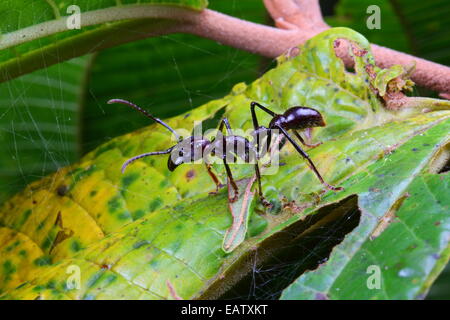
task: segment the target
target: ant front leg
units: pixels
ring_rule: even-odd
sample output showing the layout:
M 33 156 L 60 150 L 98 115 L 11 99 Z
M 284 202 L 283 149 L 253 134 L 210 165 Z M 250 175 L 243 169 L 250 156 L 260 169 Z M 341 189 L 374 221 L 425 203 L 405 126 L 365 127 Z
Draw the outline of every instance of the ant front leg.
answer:
M 285 136 L 300 154 L 303 158 L 307 160 L 309 164 L 309 166 L 313 171 L 323 185 L 329 190 L 338 191 L 344 189 L 341 187 L 335 187 L 331 185 L 324 181 L 324 180 L 316 168 L 314 164 L 308 155 L 292 138 L 282 127 L 278 126 L 277 129 L 279 129 Z
M 296 130 L 293 130 L 293 131 L 295 135 L 303 145 L 310 148 L 314 148 L 322 144 L 322 142 L 319 142 L 314 144 L 310 144 L 306 142 L 305 141 L 301 136 Z M 307 128 L 307 130 L 312 130 L 312 128 Z
M 258 103 L 253 101 L 252 103 L 251 101 L 251 111 L 254 124 L 257 128 L 258 126 L 258 125 L 255 112 L 255 106 L 259 107 L 262 110 L 269 114 L 273 117 L 275 117 L 277 114 L 269 109 Z
M 255 107 L 257 107 L 264 111 L 273 117 L 277 116 L 277 114 L 269 109 L 258 103 L 253 101 L 250 105 L 251 112 L 253 125 L 256 136 L 255 136 L 258 153 L 259 153 L 261 149 L 260 146 L 260 135 L 263 131 L 267 136 L 267 140 L 262 150 L 264 151 L 263 153 L 269 149 L 271 145 L 271 130 L 268 129 L 264 127 L 260 127 L 258 121 L 255 110 Z

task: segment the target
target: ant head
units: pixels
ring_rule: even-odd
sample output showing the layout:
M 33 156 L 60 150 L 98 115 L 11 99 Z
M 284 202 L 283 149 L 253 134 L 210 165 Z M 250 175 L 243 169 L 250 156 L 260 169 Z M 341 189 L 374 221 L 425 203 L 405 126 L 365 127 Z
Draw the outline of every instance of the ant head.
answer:
M 168 161 L 168 169 L 173 172 L 178 166 L 184 163 L 189 163 L 193 162 L 202 158 L 204 150 L 211 142 L 203 137 L 197 137 L 191 136 L 191 137 L 184 139 L 174 146 L 170 154 Z

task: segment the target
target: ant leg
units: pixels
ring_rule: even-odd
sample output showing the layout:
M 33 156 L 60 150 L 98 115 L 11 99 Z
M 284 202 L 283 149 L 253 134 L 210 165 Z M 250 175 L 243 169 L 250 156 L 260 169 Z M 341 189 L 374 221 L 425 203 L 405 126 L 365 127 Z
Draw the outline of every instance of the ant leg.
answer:
M 308 161 L 310 167 L 316 175 L 320 181 L 327 189 L 336 191 L 340 190 L 344 190 L 343 189 L 342 187 L 335 187 L 330 185 L 324 181 L 324 180 L 316 168 L 314 164 L 306 152 L 302 150 L 302 149 L 292 138 L 282 127 L 278 126 L 277 127 L 285 136 L 291 143 L 300 154 L 302 157 Z
M 123 174 L 125 170 L 128 165 L 133 162 L 144 157 L 155 155 L 167 154 L 171 152 L 174 147 L 172 147 L 168 149 L 163 151 L 151 152 L 142 154 L 129 159 L 122 165 L 121 171 Z
M 254 125 L 256 119 L 256 127 L 258 127 L 257 122 L 255 111 L 254 112 L 255 106 L 256 106 L 263 110 L 264 111 L 269 114 L 273 117 L 275 117 L 277 114 L 269 109 L 258 103 L 254 101 L 252 102 L 251 103 L 251 109 L 252 117 L 254 120 Z
M 217 177 L 213 172 L 210 164 L 205 164 L 206 166 L 207 171 L 209 175 L 212 179 L 214 182 L 216 186 L 216 190 L 209 193 L 210 194 L 217 194 L 220 188 L 224 186 L 220 183 L 220 182 Z
M 234 197 L 229 201 L 231 202 L 235 202 L 238 198 L 239 190 L 234 180 L 229 166 L 225 159 L 223 161 L 226 169 L 227 175 L 229 179 L 231 185 L 234 191 Z
M 175 135 L 176 138 L 180 143 L 181 139 L 179 135 L 178 135 L 176 131 L 163 121 L 162 120 L 151 115 L 150 113 L 136 105 L 126 100 L 120 99 L 112 99 L 107 102 L 109 104 L 118 103 L 126 105 L 131 107 L 145 115 L 147 117 L 164 126 L 165 127 Z
M 259 196 L 261 201 L 265 207 L 270 207 L 271 205 L 265 198 L 263 195 L 262 191 L 261 180 L 261 176 L 258 164 L 256 161 L 255 166 L 255 170 L 258 182 L 258 190 Z
M 259 107 L 261 109 L 272 116 L 274 118 L 277 114 L 265 107 L 258 103 L 253 101 L 250 105 L 251 112 L 253 125 L 254 126 L 254 130 L 257 131 L 259 127 L 259 125 L 255 110 L 255 106 Z M 266 143 L 264 146 L 263 150 L 268 150 L 269 147 L 270 149 L 271 141 L 271 132 L 272 131 L 268 130 Z M 255 136 L 257 147 L 258 152 L 260 152 L 260 146 L 259 135 L 257 134 L 256 138 Z
M 228 136 L 229 135 L 233 135 L 233 132 L 229 123 L 228 119 L 226 117 L 221 120 L 221 123 L 219 127 L 219 131 L 222 131 L 223 129 L 224 124 L 227 129 Z
M 319 142 L 315 144 L 310 144 L 305 142 L 305 141 L 301 136 L 296 130 L 293 130 L 293 131 L 295 135 L 299 140 L 302 144 L 310 148 L 313 148 L 318 146 L 322 144 L 322 142 Z
M 256 130 L 259 126 L 258 120 L 255 112 L 255 108 L 256 102 L 252 102 L 250 107 L 251 111 L 253 126 L 254 126 L 254 130 Z
M 231 145 L 228 145 L 227 141 L 224 136 L 223 138 L 222 153 L 223 156 L 227 157 L 227 159 L 233 161 L 231 162 L 236 163 L 237 159 L 235 155 L 233 155 L 233 159 L 229 159 L 228 155 L 231 150 L 229 150 L 230 146 Z M 226 127 L 228 136 L 233 136 L 233 132 L 231 128 L 230 124 L 227 118 L 226 117 L 222 119 L 219 127 L 219 131 L 222 132 L 224 126 Z M 234 142 L 232 146 L 232 149 L 236 154 L 237 152 L 237 146 Z
M 258 155 L 259 159 L 260 158 L 264 157 L 267 152 L 269 151 L 272 141 L 271 142 L 272 136 L 272 131 L 269 129 L 267 129 L 263 128 L 266 130 L 259 132 L 253 132 L 254 138 L 256 141 L 256 148 Z M 267 137 L 263 144 L 261 146 L 260 144 L 264 139 L 264 135 L 268 136 Z M 263 137 L 259 136 L 263 133 L 264 133 Z

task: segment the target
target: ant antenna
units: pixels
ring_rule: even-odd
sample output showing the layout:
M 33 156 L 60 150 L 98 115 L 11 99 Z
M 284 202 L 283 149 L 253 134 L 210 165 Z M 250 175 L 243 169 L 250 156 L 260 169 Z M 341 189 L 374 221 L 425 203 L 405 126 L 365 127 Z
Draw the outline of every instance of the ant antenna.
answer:
M 131 163 L 135 161 L 144 157 L 155 155 L 158 155 L 170 153 L 174 147 L 172 147 L 168 149 L 163 151 L 159 151 L 146 153 L 139 155 L 127 160 L 122 166 L 121 170 L 122 174 L 124 173 L 127 166 Z
M 134 104 L 126 100 L 120 99 L 112 99 L 107 102 L 109 104 L 118 103 L 130 106 L 131 107 L 145 115 L 147 117 L 164 126 L 165 127 L 175 135 L 178 141 L 180 141 L 180 136 L 176 133 L 174 129 L 173 129 L 167 124 L 160 119 L 153 116 L 145 110 Z

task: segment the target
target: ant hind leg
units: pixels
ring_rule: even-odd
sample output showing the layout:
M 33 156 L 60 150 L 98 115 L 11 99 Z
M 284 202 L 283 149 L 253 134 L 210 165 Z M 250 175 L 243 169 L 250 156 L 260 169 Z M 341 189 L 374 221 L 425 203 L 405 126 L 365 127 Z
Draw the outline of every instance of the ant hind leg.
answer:
M 300 154 L 304 159 L 308 161 L 309 166 L 323 185 L 329 190 L 338 191 L 343 190 L 343 188 L 341 187 L 335 187 L 325 182 L 312 161 L 309 157 L 307 153 L 303 150 L 283 128 L 278 126 L 277 129 L 279 129 L 285 136 Z
M 322 142 L 320 142 L 313 144 L 307 143 L 296 130 L 293 130 L 293 131 L 295 135 L 301 143 L 307 147 L 312 148 L 314 148 L 322 144 Z M 309 130 L 313 128 L 308 128 L 305 130 L 311 131 Z M 310 137 L 310 133 L 307 133 L 308 137 Z
M 212 168 L 210 164 L 206 164 L 206 168 L 209 175 L 212 179 L 216 186 L 216 187 L 215 191 L 212 191 L 208 193 L 212 195 L 213 195 L 218 193 L 219 189 L 223 187 L 224 185 L 220 183 L 219 179 L 217 177 L 212 170 Z

